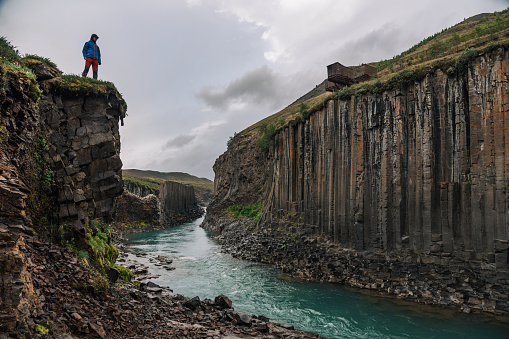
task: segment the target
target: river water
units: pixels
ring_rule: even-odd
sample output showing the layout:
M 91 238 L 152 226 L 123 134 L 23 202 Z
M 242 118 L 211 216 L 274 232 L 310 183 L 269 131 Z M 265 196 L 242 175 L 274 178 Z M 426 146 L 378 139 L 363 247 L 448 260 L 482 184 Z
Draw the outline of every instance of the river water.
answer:
M 236 311 L 269 317 L 273 322 L 280 322 L 294 325 L 298 329 L 314 332 L 329 338 L 509 338 L 509 325 L 497 322 L 494 318 L 475 315 L 466 315 L 453 311 L 401 302 L 335 284 L 317 283 L 296 280 L 269 266 L 240 260 L 220 252 L 220 245 L 205 231 L 199 226 L 203 219 L 199 219 L 194 222 L 182 225 L 166 230 L 128 235 L 127 243 L 130 252 L 145 252 L 146 256 L 136 259 L 150 266 L 149 259 L 159 256 L 172 258 L 174 270 L 167 270 L 159 266 L 151 266 L 150 272 L 160 276 L 150 280 L 160 285 L 169 287 L 176 293 L 187 296 L 214 299 L 217 295 L 224 294 L 230 298 Z

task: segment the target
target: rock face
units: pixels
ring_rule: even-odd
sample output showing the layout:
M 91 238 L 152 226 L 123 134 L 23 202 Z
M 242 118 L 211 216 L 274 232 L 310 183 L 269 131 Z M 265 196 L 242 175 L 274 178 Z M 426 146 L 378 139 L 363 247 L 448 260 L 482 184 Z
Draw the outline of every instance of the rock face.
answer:
M 27 331 L 26 317 L 37 314 L 38 299 L 34 292 L 32 279 L 27 270 L 27 259 L 24 252 L 26 241 L 31 240 L 41 227 L 50 227 L 47 217 L 39 219 L 43 213 L 60 220 L 65 236 L 72 237 L 79 244 L 84 235 L 86 226 L 90 217 L 109 217 L 113 211 L 115 198 L 122 192 L 119 130 L 118 122 L 124 115 L 116 91 L 97 94 L 62 89 L 60 78 L 55 78 L 56 73 L 43 64 L 35 61 L 33 71 L 39 80 L 39 84 L 23 70 L 16 71 L 4 68 L 0 62 L 0 81 L 3 85 L 0 92 L 0 320 L 2 331 L 11 332 L 16 328 L 22 332 Z M 55 215 L 48 213 L 55 208 Z
M 115 198 L 122 193 L 122 189 L 120 150 L 119 121 L 122 114 L 118 98 L 111 94 L 100 95 L 96 94 L 66 96 L 59 93 L 58 85 L 50 83 L 45 86 L 45 94 L 39 104 L 39 108 L 43 130 L 47 136 L 48 150 L 50 157 L 50 166 L 56 173 L 56 181 L 58 188 L 58 196 L 59 216 L 61 220 L 69 220 L 77 230 L 82 230 L 88 223 L 88 215 L 109 218 L 113 214 Z
M 154 191 L 145 187 L 141 187 L 133 183 L 125 188 L 131 192 L 124 191 L 117 203 L 117 209 L 115 217 L 117 224 L 117 229 L 122 232 L 134 232 L 165 228 L 179 225 L 197 219 L 203 215 L 203 209 L 198 205 L 193 186 L 170 181 L 163 181 L 160 185 L 157 196 L 151 193 L 145 196 L 140 196 L 136 193 L 150 192 Z
M 160 203 L 161 217 L 160 222 L 164 224 L 174 219 L 175 215 L 179 215 L 186 219 L 195 219 L 202 215 L 203 213 L 196 200 L 194 188 L 188 185 L 184 185 L 176 182 L 168 181 L 161 183 L 159 197 Z
M 499 291 L 485 299 L 491 302 L 502 302 L 509 271 L 507 244 L 509 239 L 509 165 L 509 128 L 509 52 L 501 50 L 482 55 L 469 65 L 468 71 L 457 76 L 448 76 L 439 70 L 410 86 L 378 95 L 362 95 L 347 101 L 329 100 L 325 109 L 314 114 L 309 120 L 291 125 L 278 134 L 276 147 L 266 155 L 255 149 L 255 139 L 238 138 L 214 166 L 216 195 L 209 208 L 205 228 L 221 229 L 228 226 L 220 216 L 225 207 L 232 204 L 253 204 L 262 195 L 264 202 L 264 213 L 258 226 L 258 230 L 271 229 L 278 226 L 294 237 L 314 237 L 360 253 L 380 253 L 408 259 L 416 263 L 425 261 L 437 269 L 453 265 L 473 270 L 483 286 L 494 283 Z M 356 260 L 368 264 L 364 256 L 360 254 Z M 384 279 L 391 282 L 391 275 L 379 274 Z M 409 252 L 416 253 L 412 258 L 405 254 Z
M 144 197 L 150 194 L 157 196 L 159 195 L 159 189 L 152 189 L 148 187 L 143 185 L 139 185 L 131 181 L 124 181 L 124 189 L 139 197 Z
M 143 197 L 140 197 L 127 191 L 124 191 L 117 201 L 116 208 L 116 221 L 123 223 L 128 223 L 141 222 L 149 224 L 155 224 L 159 222 L 160 217 L 159 200 L 153 193 Z

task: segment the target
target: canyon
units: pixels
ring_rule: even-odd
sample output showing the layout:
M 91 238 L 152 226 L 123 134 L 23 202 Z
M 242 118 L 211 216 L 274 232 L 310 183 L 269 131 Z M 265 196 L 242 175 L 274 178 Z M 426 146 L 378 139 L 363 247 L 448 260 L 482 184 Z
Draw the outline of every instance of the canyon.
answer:
M 508 156 L 509 152 L 509 94 L 508 89 L 509 53 L 505 47 L 482 53 L 469 63 L 465 71 L 450 75 L 441 69 L 429 70 L 423 78 L 378 94 L 368 93 L 351 96 L 349 100 L 326 98 L 322 107 L 305 120 L 295 119 L 279 130 L 274 138 L 276 144 L 264 153 L 257 144 L 264 131 L 253 126 L 236 135 L 227 151 L 217 159 L 214 166 L 216 195 L 210 205 L 203 227 L 221 233 L 226 247 L 237 256 L 272 263 L 308 279 L 336 282 L 377 290 L 383 293 L 424 302 L 458 306 L 465 310 L 505 314 L 509 312 L 507 293 L 509 278 L 509 211 L 507 186 L 509 182 Z M 261 199 L 264 209 L 257 220 L 241 220 L 230 217 L 227 209 L 233 205 L 255 205 Z

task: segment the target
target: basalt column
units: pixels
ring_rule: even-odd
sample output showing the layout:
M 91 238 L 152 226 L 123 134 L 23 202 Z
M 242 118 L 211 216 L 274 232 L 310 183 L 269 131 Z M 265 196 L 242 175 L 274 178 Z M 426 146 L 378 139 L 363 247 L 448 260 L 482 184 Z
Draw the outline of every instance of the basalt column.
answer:
M 509 200 L 507 187 L 509 183 L 509 90 L 508 86 L 509 54 L 501 50 L 478 57 L 463 74 L 450 76 L 439 70 L 429 74 L 422 80 L 405 87 L 378 95 L 361 95 L 346 101 L 330 100 L 322 111 L 317 112 L 306 121 L 290 125 L 280 132 L 271 158 L 270 186 L 264 197 L 266 204 L 265 222 L 275 222 L 283 215 L 298 215 L 294 220 L 310 234 L 323 234 L 332 241 L 354 249 L 391 251 L 405 249 L 453 253 L 465 258 L 487 259 L 501 267 L 507 266 L 507 242 L 509 238 Z

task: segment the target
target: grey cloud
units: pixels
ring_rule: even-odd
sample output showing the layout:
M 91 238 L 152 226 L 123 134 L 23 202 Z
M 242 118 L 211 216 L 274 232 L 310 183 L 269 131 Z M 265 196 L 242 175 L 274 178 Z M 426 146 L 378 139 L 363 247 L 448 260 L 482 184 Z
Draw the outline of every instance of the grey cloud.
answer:
M 415 37 L 408 34 L 402 34 L 401 29 L 391 24 L 386 24 L 381 27 L 366 34 L 359 39 L 347 42 L 341 46 L 336 54 L 341 60 L 340 62 L 350 65 L 355 65 L 360 63 L 378 61 L 384 59 L 392 58 L 394 55 L 394 51 L 402 51 L 408 49 L 416 41 Z
M 210 87 L 204 87 L 198 92 L 196 96 L 203 101 L 212 109 L 223 110 L 228 110 L 232 108 L 232 105 L 245 103 L 258 104 L 265 102 L 273 107 L 279 105 L 281 100 L 277 95 L 277 91 L 281 89 L 279 85 L 281 81 L 271 69 L 264 65 L 257 69 L 246 73 L 242 76 L 230 82 L 230 84 L 223 89 L 217 89 Z
M 171 139 L 163 146 L 163 150 L 165 150 L 169 148 L 177 148 L 182 147 L 188 144 L 196 138 L 196 135 L 177 135 L 177 136 L 172 139 Z

